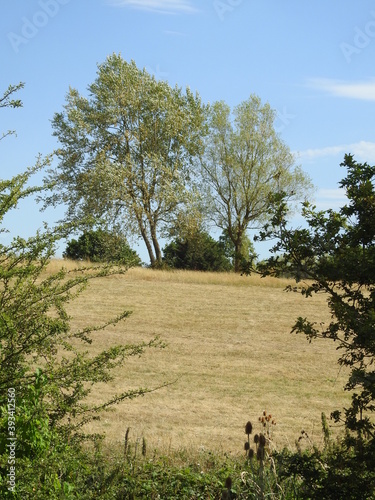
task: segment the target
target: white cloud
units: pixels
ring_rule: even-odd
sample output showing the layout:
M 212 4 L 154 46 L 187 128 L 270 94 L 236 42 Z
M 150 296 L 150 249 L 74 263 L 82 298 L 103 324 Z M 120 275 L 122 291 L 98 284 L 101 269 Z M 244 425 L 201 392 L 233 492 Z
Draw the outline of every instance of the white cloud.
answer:
M 341 188 L 336 188 L 338 189 L 319 189 L 317 195 L 318 198 L 321 199 L 339 200 L 341 201 L 346 200 L 346 197 L 345 190 Z
M 313 149 L 309 149 L 302 151 L 294 152 L 294 153 L 298 160 L 303 159 L 308 161 L 323 157 L 332 156 L 342 153 L 347 150 L 345 146 L 331 146 L 333 147 L 328 147 Z
M 371 163 L 375 162 L 375 143 L 363 141 L 360 142 L 356 144 L 354 144 L 352 150 L 355 157 L 362 161 L 371 162 Z
M 375 101 L 375 78 L 368 80 L 370 81 L 346 82 L 328 79 L 319 79 L 317 78 L 308 80 L 308 86 L 327 93 L 334 96 L 355 99 Z
M 318 158 L 331 157 L 341 155 L 343 161 L 343 154 L 353 154 L 356 161 L 363 161 L 371 163 L 375 163 L 375 142 L 361 141 L 356 143 L 333 146 L 315 149 L 309 149 L 298 152 L 294 152 L 297 160 L 312 161 Z
M 198 10 L 192 5 L 190 0 L 112 0 L 112 4 L 118 6 L 130 7 L 154 12 L 166 14 L 183 13 L 192 13 Z

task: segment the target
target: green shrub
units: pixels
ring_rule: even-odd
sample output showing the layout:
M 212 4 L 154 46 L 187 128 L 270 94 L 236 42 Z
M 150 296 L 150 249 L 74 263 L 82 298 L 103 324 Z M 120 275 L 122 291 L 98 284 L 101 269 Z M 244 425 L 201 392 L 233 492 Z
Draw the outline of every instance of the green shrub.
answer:
M 319 500 L 335 500 L 339 498 L 347 500 L 367 500 L 375 498 L 375 450 L 373 440 L 360 443 L 348 433 L 343 438 L 335 440 L 329 439 L 322 450 L 314 446 L 310 449 L 302 451 L 299 446 L 298 452 L 291 452 L 287 450 L 275 455 L 279 476 L 282 480 L 292 478 L 295 490 L 298 494 L 298 498 L 311 498 Z
M 110 405 L 144 394 L 147 389 L 125 391 L 100 404 L 87 404 L 86 398 L 96 383 L 109 381 L 113 376 L 113 370 L 131 356 L 140 356 L 146 347 L 161 345 L 155 338 L 147 343 L 111 346 L 99 353 L 94 353 L 86 347 L 92 343 L 91 333 L 121 321 L 129 315 L 129 311 L 123 311 L 115 318 L 106 320 L 102 325 L 85 327 L 81 330 L 73 330 L 65 306 L 87 286 L 89 280 L 123 272 L 124 268 L 99 266 L 70 271 L 63 268 L 55 273 L 48 272 L 47 267 L 55 251 L 55 244 L 65 234 L 66 226 L 40 232 L 27 240 L 15 237 L 9 245 L 0 245 L 0 498 L 28 499 L 81 498 L 87 474 L 85 462 L 91 463 L 92 458 L 84 452 L 84 444 L 90 437 L 82 433 L 82 425 L 94 419 Z M 0 225 L 8 211 L 37 188 L 25 187 L 30 177 L 41 165 L 9 180 L 0 180 Z M 9 478 L 13 471 L 15 467 L 15 490 Z M 10 444 L 16 448 L 14 454 Z
M 100 413 L 113 404 L 145 394 L 147 389 L 130 389 L 99 403 L 88 403 L 87 398 L 96 383 L 105 383 L 113 378 L 113 371 L 131 356 L 140 356 L 148 346 L 162 346 L 156 338 L 144 343 L 110 346 L 100 352 L 88 348 L 93 341 L 92 333 L 118 323 L 130 315 L 129 311 L 119 311 L 115 318 L 107 318 L 99 325 L 85 325 L 79 330 L 72 328 L 66 306 L 84 290 L 90 280 L 126 272 L 126 268 L 121 266 L 90 266 L 69 271 L 64 268 L 52 273 L 48 268 L 59 241 L 75 230 L 77 226 L 65 224 L 50 229 L 46 227 L 31 238 L 14 237 L 9 244 L 0 243 L 0 498 L 33 499 L 84 498 L 90 471 L 96 468 L 95 456 L 86 451 L 87 443 L 97 437 L 84 434 L 82 429 L 85 424 L 99 417 Z M 4 218 L 21 200 L 44 191 L 45 187 L 31 186 L 31 177 L 50 165 L 51 158 L 38 158 L 36 165 L 10 179 L 0 179 L 0 233 L 5 233 Z M 18 101 L 10 100 L 10 95 L 20 87 L 10 86 L 1 100 L 1 107 L 18 106 Z
M 225 248 L 223 244 L 215 240 L 207 233 L 203 231 L 198 231 L 193 234 L 184 238 L 178 238 L 166 245 L 163 251 L 163 260 L 170 268 L 203 271 L 228 271 L 232 269 L 232 265 L 226 254 Z
M 278 277 L 290 272 L 298 285 L 286 287 L 288 291 L 299 292 L 306 297 L 325 293 L 331 317 L 329 322 L 317 322 L 301 316 L 295 322 L 291 332 L 304 334 L 309 342 L 319 338 L 332 340 L 340 353 L 338 364 L 348 369 L 348 379 L 344 389 L 351 392 L 351 405 L 341 410 L 337 409 L 330 414 L 334 421 L 344 425 L 347 432 L 343 441 L 306 454 L 290 456 L 288 473 L 294 472 L 301 479 L 308 498 L 349 498 L 375 498 L 375 418 L 375 372 L 374 368 L 375 350 L 375 166 L 355 161 L 353 155 L 347 154 L 340 166 L 347 169 L 346 176 L 338 185 L 346 191 L 347 201 L 339 210 L 316 211 L 316 207 L 307 202 L 302 203 L 302 214 L 306 223 L 302 228 L 291 229 L 288 222 L 288 193 L 277 192 L 272 197 L 272 217 L 260 233 L 259 239 L 264 241 L 274 239 L 276 243 L 270 250 L 273 255 L 265 262 L 259 264 L 256 271 L 265 276 L 270 275 Z M 324 423 L 325 441 L 327 441 L 326 431 Z
M 99 230 L 86 231 L 77 240 L 73 239 L 68 243 L 62 257 L 74 260 L 85 260 L 93 262 L 101 262 L 118 263 L 128 265 L 137 266 L 141 265 L 141 260 L 135 251 L 130 248 L 126 239 L 120 235 L 99 229 Z

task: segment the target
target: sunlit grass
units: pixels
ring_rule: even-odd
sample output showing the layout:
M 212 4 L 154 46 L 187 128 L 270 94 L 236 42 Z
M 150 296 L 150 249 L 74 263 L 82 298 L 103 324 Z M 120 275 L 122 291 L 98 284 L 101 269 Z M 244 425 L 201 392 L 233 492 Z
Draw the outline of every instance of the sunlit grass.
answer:
M 95 280 L 78 300 L 72 302 L 69 307 L 73 326 L 79 328 L 89 324 L 101 323 L 127 309 L 134 312 L 125 322 L 92 335 L 95 341 L 90 348 L 96 352 L 113 344 L 137 342 L 159 335 L 167 344 L 167 349 L 149 351 L 143 357 L 129 360 L 123 368 L 118 369 L 114 382 L 97 386 L 89 401 L 98 402 L 124 390 L 141 386 L 152 388 L 167 382 L 174 384 L 139 399 L 122 403 L 103 416 L 100 422 L 90 425 L 89 431 L 105 432 L 112 445 L 121 443 L 127 428 L 131 427 L 133 435 L 145 436 L 149 445 L 163 451 L 185 448 L 221 449 L 225 451 L 241 451 L 243 446 L 243 427 L 247 420 L 255 420 L 264 408 L 276 418 L 275 438 L 276 446 L 293 445 L 303 428 L 318 445 L 321 439 L 320 420 L 322 410 L 328 414 L 348 401 L 348 395 L 342 391 L 346 374 L 338 368 L 336 346 L 324 339 L 309 344 L 304 337 L 290 333 L 293 322 L 299 316 L 307 317 L 317 322 L 330 321 L 324 295 L 306 299 L 297 294 L 284 292 L 284 288 L 291 281 L 268 278 L 238 276 L 232 273 L 206 273 L 183 271 L 158 271 L 133 267 L 124 275 Z M 49 270 L 56 270 L 62 265 L 72 270 L 76 264 L 68 261 L 54 261 Z

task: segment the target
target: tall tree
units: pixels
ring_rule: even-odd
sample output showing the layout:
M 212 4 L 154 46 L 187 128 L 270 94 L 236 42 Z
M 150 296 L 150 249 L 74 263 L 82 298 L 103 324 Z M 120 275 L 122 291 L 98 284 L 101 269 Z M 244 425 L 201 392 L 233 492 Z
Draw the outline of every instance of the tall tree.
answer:
M 89 98 L 83 97 L 74 89 L 69 90 L 63 112 L 55 114 L 53 121 L 54 132 L 61 144 L 58 154 L 60 161 L 58 167 L 50 173 L 49 181 L 54 181 L 56 190 L 46 200 L 47 204 L 65 203 L 68 208 L 66 216 L 67 220 L 74 220 L 90 216 L 96 220 L 100 219 L 109 225 L 120 224 L 125 231 L 131 232 L 144 240 L 152 266 L 162 262 L 159 238 L 161 233 L 168 230 L 187 197 L 191 196 L 192 190 L 186 189 L 191 177 L 193 158 L 201 151 L 204 120 L 204 108 L 198 95 L 194 95 L 188 88 L 184 91 L 177 87 L 171 88 L 165 81 L 158 81 L 144 70 L 138 69 L 134 61 L 128 63 L 119 55 L 112 54 L 98 67 L 97 78 L 88 88 Z
M 283 190 L 298 198 L 303 196 L 312 187 L 308 177 L 297 167 L 293 168 L 294 158 L 290 151 L 277 134 L 274 127 L 275 113 L 268 104 L 262 105 L 260 98 L 252 94 L 248 100 L 235 107 L 232 114 L 229 106 L 222 101 L 214 103 L 209 109 L 209 133 L 204 154 L 201 159 L 202 180 L 207 190 L 207 197 L 210 201 L 208 209 L 214 224 L 225 232 L 233 244 L 235 251 L 234 263 L 235 271 L 239 271 L 244 238 L 248 229 L 256 227 L 266 220 L 269 206 L 270 194 Z

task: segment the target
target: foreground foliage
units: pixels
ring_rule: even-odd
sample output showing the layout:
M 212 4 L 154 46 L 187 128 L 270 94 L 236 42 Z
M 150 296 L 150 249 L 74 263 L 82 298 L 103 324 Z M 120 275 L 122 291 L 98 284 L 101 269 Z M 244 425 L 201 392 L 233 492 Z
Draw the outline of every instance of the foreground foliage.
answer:
M 275 214 L 271 225 L 267 226 L 262 234 L 262 238 L 277 238 L 277 242 L 272 251 L 277 255 L 271 258 L 260 268 L 264 275 L 279 275 L 286 271 L 291 274 L 300 282 L 302 276 L 313 280 L 293 289 L 310 298 L 315 293 L 325 293 L 332 316 L 330 324 L 317 324 L 299 316 L 293 328 L 295 333 L 304 333 L 309 341 L 319 337 L 334 341 L 341 353 L 338 363 L 351 369 L 346 389 L 353 392 L 351 407 L 345 410 L 343 420 L 348 430 L 357 432 L 358 436 L 374 438 L 375 424 L 370 414 L 375 411 L 375 372 L 374 368 L 375 348 L 375 168 L 366 164 L 358 164 L 351 155 L 346 155 L 344 163 L 340 166 L 347 168 L 348 172 L 346 178 L 341 181 L 340 186 L 345 189 L 349 202 L 338 211 L 317 212 L 309 203 L 304 203 L 303 215 L 309 227 L 295 230 L 288 229 L 286 217 L 287 213 L 285 200 L 281 193 L 279 207 Z M 341 418 L 341 413 L 337 411 L 332 415 L 338 422 Z M 282 251 L 282 258 L 277 254 Z
M 332 411 L 331 418 L 335 421 L 344 423 L 347 434 L 337 454 L 331 449 L 327 468 L 319 471 L 313 463 L 326 460 L 317 453 L 309 456 L 307 463 L 297 461 L 296 471 L 302 466 L 304 477 L 313 482 L 317 481 L 322 489 L 321 497 L 314 489 L 314 498 L 330 498 L 328 490 L 334 482 L 344 498 L 357 498 L 366 491 L 370 499 L 375 493 L 375 478 L 371 471 L 375 471 L 375 424 L 374 420 L 375 402 L 375 372 L 374 368 L 375 350 L 375 166 L 357 163 L 351 155 L 346 155 L 341 166 L 347 168 L 347 175 L 339 184 L 345 190 L 349 202 L 338 211 L 331 210 L 318 212 L 308 203 L 304 203 L 303 213 L 307 228 L 289 229 L 287 222 L 287 195 L 281 191 L 273 197 L 278 204 L 271 221 L 260 235 L 261 239 L 277 239 L 272 251 L 275 255 L 258 267 L 263 276 L 270 275 L 279 276 L 287 273 L 294 276 L 299 284 L 305 277 L 310 280 L 295 287 L 289 287 L 289 291 L 297 291 L 306 297 L 325 292 L 331 313 L 330 324 L 318 324 L 302 317 L 298 318 L 292 331 L 304 334 L 310 342 L 316 338 L 328 339 L 335 342 L 340 353 L 339 364 L 351 370 L 345 389 L 352 392 L 351 405 L 346 409 Z
M 153 453 L 150 457 L 144 449 L 139 450 L 136 442 L 128 446 L 127 450 L 114 452 L 102 447 L 98 439 L 92 448 L 84 450 L 80 447 L 70 445 L 48 453 L 37 463 L 28 459 L 19 460 L 18 468 L 23 480 L 13 498 L 26 499 L 81 499 L 86 500 L 97 499 L 184 499 L 184 500 L 234 498 L 241 499 L 276 498 L 297 498 L 288 479 L 279 484 L 275 467 L 268 460 L 261 464 L 255 459 L 251 463 L 243 456 L 224 456 L 218 452 L 185 450 L 173 452 L 166 456 Z
M 92 446 L 88 447 L 72 442 L 53 446 L 36 460 L 24 457 L 17 461 L 17 471 L 22 478 L 14 495 L 8 498 L 26 499 L 75 499 L 92 500 L 97 498 L 122 500 L 129 499 L 179 499 L 183 500 L 206 499 L 236 499 L 240 500 L 263 499 L 333 499 L 366 500 L 374 498 L 375 470 L 369 466 L 364 466 L 363 458 L 374 454 L 374 448 L 367 444 L 362 450 L 363 455 L 359 457 L 357 446 L 350 446 L 346 439 L 334 440 L 330 438 L 326 428 L 325 448 L 319 449 L 311 443 L 303 449 L 303 443 L 298 442 L 296 451 L 287 450 L 271 451 L 267 444 L 262 449 L 255 435 L 253 441 L 257 442 L 258 453 L 249 458 L 247 451 L 233 455 L 207 450 L 186 450 L 170 451 L 168 455 L 161 455 L 154 451 L 148 452 L 145 440 L 130 440 L 127 430 L 123 449 L 109 450 L 99 438 L 92 440 Z M 2 498 L 7 498 L 5 491 Z
M 86 397 L 97 383 L 111 380 L 115 368 L 123 364 L 129 357 L 141 355 L 146 348 L 161 345 L 157 339 L 135 344 L 110 346 L 97 354 L 90 353 L 91 333 L 119 323 L 130 315 L 130 311 L 123 311 L 114 318 L 107 319 L 100 325 L 88 325 L 80 330 L 72 331 L 66 306 L 84 290 L 90 280 L 125 272 L 126 268 L 102 266 L 83 268 L 69 271 L 63 268 L 53 274 L 45 271 L 55 251 L 56 243 L 71 232 L 75 226 L 62 225 L 52 229 L 46 228 L 27 240 L 17 236 L 8 244 L 0 244 L 0 497 L 30 498 L 31 492 L 41 491 L 49 498 L 62 491 L 69 492 L 73 487 L 75 470 L 81 468 L 77 457 L 82 455 L 82 442 L 95 437 L 84 435 L 83 426 L 111 405 L 145 394 L 148 390 L 141 388 L 122 392 L 105 401 L 91 405 L 86 402 Z M 51 160 L 39 158 L 36 166 L 8 180 L 0 180 L 0 232 L 5 233 L 4 217 L 24 199 L 40 192 L 41 188 L 29 186 L 32 175 L 48 166 Z M 9 88 L 2 102 L 12 107 L 19 102 L 10 99 L 10 94 L 18 90 L 17 85 Z

